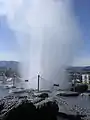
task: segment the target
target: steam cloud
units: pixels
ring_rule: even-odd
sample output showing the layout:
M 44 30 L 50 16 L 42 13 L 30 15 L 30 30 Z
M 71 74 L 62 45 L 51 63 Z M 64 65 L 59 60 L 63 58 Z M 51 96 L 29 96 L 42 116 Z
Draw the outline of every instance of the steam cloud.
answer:
M 20 49 L 18 54 L 20 58 L 21 64 L 20 70 L 24 79 L 28 79 L 28 78 L 38 74 L 39 71 L 43 77 L 46 78 L 47 81 L 42 80 L 41 82 L 41 86 L 45 88 L 49 88 L 53 83 L 59 83 L 61 88 L 68 86 L 67 83 L 65 69 L 67 66 L 71 65 L 72 62 L 74 57 L 74 53 L 77 47 L 78 42 L 80 38 L 79 32 L 75 19 L 73 15 L 72 8 L 71 0 L 30 0 L 32 1 L 26 0 L 17 0 L 15 5 L 13 9 L 13 7 L 12 8 L 10 13 L 10 7 L 7 14 L 8 20 L 8 22 L 11 28 L 15 30 L 18 44 L 19 44 Z M 35 88 L 37 84 L 37 79 L 36 81 L 32 81 L 31 87 Z M 13 5 L 12 0 L 9 0 L 11 5 L 14 6 Z

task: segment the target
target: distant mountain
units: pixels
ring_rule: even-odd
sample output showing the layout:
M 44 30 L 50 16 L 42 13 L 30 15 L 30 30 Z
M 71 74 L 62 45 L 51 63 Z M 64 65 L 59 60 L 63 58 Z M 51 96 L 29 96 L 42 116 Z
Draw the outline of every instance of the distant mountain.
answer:
M 19 65 L 19 62 L 15 61 L 0 61 L 0 68 L 3 68 L 4 67 L 8 69 L 11 68 L 14 70 L 17 70 Z
M 16 71 L 18 70 L 19 62 L 15 61 L 0 61 L 0 68 L 7 68 L 7 69 L 11 68 Z M 87 72 L 90 72 L 90 66 L 81 67 L 75 66 L 77 67 L 71 67 L 73 66 L 69 67 L 66 69 L 68 72 L 85 72 L 83 71 Z
M 71 72 L 69 71 L 74 72 L 90 72 L 90 66 L 80 67 L 76 66 L 78 67 L 71 67 L 67 68 L 68 71 Z

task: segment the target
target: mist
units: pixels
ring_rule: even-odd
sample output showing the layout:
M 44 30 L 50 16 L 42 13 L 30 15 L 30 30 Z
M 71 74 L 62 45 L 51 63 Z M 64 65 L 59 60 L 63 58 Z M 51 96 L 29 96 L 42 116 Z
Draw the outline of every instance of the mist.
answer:
M 74 15 L 71 2 L 69 1 L 67 2 L 66 0 L 62 1 L 56 1 L 56 2 L 51 0 L 51 1 L 48 2 L 48 6 L 47 4 L 47 0 L 46 3 L 45 1 L 42 8 L 44 9 L 47 14 L 44 13 L 44 14 L 43 18 L 45 23 L 44 24 L 44 37 L 42 55 L 42 76 L 48 81 L 42 81 L 41 83 L 42 88 L 45 87 L 50 88 L 48 87 L 52 86 L 54 82 L 55 83 L 60 85 L 60 88 L 65 88 L 69 87 L 68 82 L 68 80 L 67 75 L 65 69 L 70 66 L 71 66 L 73 61 L 76 56 L 75 53 L 79 47 L 80 45 L 80 32 L 74 17 Z M 41 9 L 40 11 L 42 11 Z
M 66 76 L 65 68 L 70 65 L 71 65 L 75 56 L 75 52 L 78 48 L 78 44 L 80 44 L 80 34 L 79 29 L 77 26 L 76 20 L 75 20 L 73 11 L 72 6 L 71 0 L 30 0 L 32 1 L 27 0 L 17 1 L 17 7 L 13 7 L 15 8 L 12 12 L 12 18 L 10 15 L 10 10 L 7 15 L 8 21 L 8 23 L 13 30 L 15 31 L 18 45 L 18 53 L 19 60 L 21 63 L 20 68 L 20 72 L 22 76 L 23 79 L 28 79 L 34 76 L 37 76 L 38 72 L 46 80 L 40 80 L 40 84 L 41 88 L 50 88 L 55 82 L 55 84 L 59 84 L 61 88 L 65 88 L 68 87 L 67 74 Z M 36 88 L 37 84 L 37 79 L 30 81 L 30 86 L 28 87 L 35 88 Z

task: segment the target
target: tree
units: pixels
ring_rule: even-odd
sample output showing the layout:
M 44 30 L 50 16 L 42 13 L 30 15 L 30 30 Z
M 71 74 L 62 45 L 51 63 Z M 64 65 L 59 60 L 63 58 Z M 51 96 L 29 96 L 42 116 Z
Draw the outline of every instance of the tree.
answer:
M 75 87 L 75 91 L 78 92 L 82 93 L 88 90 L 88 85 L 84 84 L 80 84 L 82 85 L 78 85 Z

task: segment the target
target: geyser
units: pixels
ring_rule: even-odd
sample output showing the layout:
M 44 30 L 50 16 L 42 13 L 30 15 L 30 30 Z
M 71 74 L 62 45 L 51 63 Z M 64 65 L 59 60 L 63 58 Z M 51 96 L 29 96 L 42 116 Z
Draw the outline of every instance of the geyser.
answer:
M 62 1 L 64 0 L 54 1 L 56 0 L 49 0 L 47 3 L 47 0 L 40 4 L 39 9 L 41 8 L 41 10 L 39 10 L 44 12 L 42 14 L 40 11 L 42 17 L 44 33 L 43 42 L 42 59 L 42 76 L 48 81 L 42 81 L 42 87 L 50 87 L 53 83 L 60 84 L 60 88 L 67 88 L 69 84 L 68 83 L 68 79 L 67 74 L 65 70 L 68 66 L 72 65 L 72 62 L 75 56 L 75 52 L 78 47 L 78 45 L 80 42 L 80 33 L 75 20 L 72 10 L 71 2 L 66 0 Z M 43 7 L 40 7 L 41 6 Z
M 74 18 L 71 6 L 71 0 L 30 0 L 32 1 L 26 0 L 19 1 L 17 6 L 12 12 L 11 15 L 13 14 L 13 17 L 10 17 L 10 14 L 8 14 L 8 21 L 12 29 L 16 30 L 16 34 L 17 40 L 20 46 L 19 57 L 20 57 L 21 65 L 20 70 L 22 74 L 23 78 L 28 79 L 28 78 L 38 74 L 38 72 L 40 72 L 42 76 L 46 79 L 46 81 L 42 80 L 40 81 L 41 83 L 41 87 L 48 88 L 53 84 L 55 83 L 55 84 L 59 83 L 61 88 L 68 86 L 67 83 L 65 69 L 67 66 L 71 64 L 74 56 L 74 52 L 77 47 L 77 45 L 79 38 L 79 31 L 76 24 L 75 18 Z M 33 81 L 32 79 L 30 88 L 31 87 L 35 88 L 37 83 L 37 80 Z

